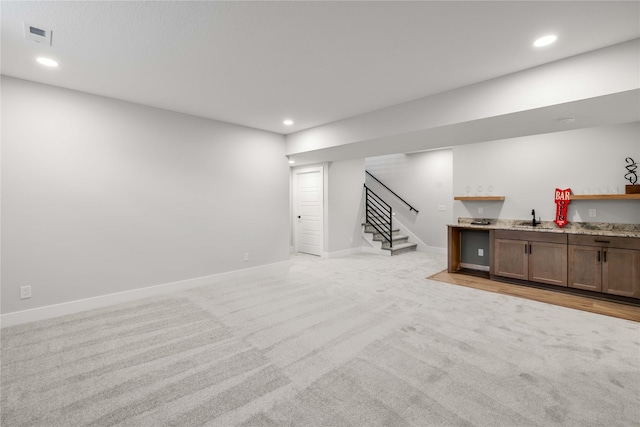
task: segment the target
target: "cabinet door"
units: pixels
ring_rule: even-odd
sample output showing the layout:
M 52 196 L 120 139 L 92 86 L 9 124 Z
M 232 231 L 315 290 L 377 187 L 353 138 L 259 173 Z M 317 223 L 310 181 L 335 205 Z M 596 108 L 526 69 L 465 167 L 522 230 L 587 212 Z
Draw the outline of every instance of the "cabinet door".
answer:
M 536 282 L 561 286 L 567 286 L 567 244 L 536 242 L 529 242 L 529 280 Z
M 568 287 L 600 292 L 602 291 L 602 251 L 600 247 L 589 246 L 569 245 L 569 272 L 568 274 L 569 278 Z
M 618 295 L 637 298 L 640 298 L 640 251 L 628 249 L 606 248 L 603 251 L 602 275 L 603 273 L 603 292 Z
M 528 242 L 519 240 L 499 239 L 495 239 L 494 257 L 495 269 L 494 275 L 523 280 L 528 280 L 528 260 L 527 256 L 528 248 Z

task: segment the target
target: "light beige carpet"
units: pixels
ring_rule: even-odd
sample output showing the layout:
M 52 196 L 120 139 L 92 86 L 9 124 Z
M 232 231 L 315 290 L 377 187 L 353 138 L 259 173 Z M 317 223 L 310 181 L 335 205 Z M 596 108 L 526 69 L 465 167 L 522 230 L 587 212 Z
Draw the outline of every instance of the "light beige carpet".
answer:
M 223 284 L 1 330 L 1 426 L 193 426 L 200 425 L 223 426 L 404 426 L 637 426 L 640 418 L 640 331 L 637 323 L 422 279 L 445 268 L 445 256 L 410 253 L 394 258 L 364 254 L 328 260 L 297 256 L 289 276 Z

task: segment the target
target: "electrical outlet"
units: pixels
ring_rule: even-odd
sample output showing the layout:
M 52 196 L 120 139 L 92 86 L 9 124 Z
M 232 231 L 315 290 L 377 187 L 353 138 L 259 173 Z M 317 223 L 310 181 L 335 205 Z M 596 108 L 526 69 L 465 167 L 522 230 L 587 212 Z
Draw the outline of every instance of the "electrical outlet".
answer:
M 248 262 L 250 260 L 250 256 L 249 253 L 245 253 L 244 256 L 244 262 Z
M 478 207 L 478 214 L 483 214 L 483 207 Z
M 20 299 L 26 299 L 31 298 L 31 286 L 24 286 L 20 287 Z
M 482 256 L 480 257 L 484 256 L 484 250 L 481 248 L 479 248 L 478 251 L 478 256 Z
M 446 211 L 446 205 L 438 205 L 438 211 L 442 212 Z
M 589 209 L 588 213 L 589 217 L 595 218 L 597 215 L 596 209 Z

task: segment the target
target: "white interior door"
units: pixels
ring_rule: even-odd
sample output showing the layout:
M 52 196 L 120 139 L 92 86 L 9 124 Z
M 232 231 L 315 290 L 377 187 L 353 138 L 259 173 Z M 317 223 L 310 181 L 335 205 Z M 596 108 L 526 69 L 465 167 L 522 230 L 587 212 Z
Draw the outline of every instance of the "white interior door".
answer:
M 309 254 L 321 256 L 323 247 L 323 171 L 322 167 L 314 167 L 295 170 L 294 175 L 295 186 L 294 215 L 296 246 L 297 251 Z

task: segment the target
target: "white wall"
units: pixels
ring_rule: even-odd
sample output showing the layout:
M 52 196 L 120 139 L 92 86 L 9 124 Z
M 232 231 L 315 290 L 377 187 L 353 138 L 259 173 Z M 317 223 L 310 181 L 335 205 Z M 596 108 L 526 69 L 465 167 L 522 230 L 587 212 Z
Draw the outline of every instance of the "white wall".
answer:
M 289 225 L 289 168 L 284 153 L 284 138 L 280 135 L 29 82 L 2 76 L 2 312 L 6 313 L 284 261 L 288 259 Z M 31 284 L 33 298 L 18 300 L 18 287 Z M 244 262 L 244 253 L 250 253 L 250 262 Z
M 367 185 L 392 206 L 395 217 L 429 247 L 446 248 L 447 244 L 446 225 L 452 222 L 452 188 L 453 182 L 452 149 L 447 149 L 408 154 L 397 154 L 366 158 L 366 169 L 419 211 L 418 215 L 372 179 L 367 177 Z M 444 206 L 444 211 L 437 210 L 439 206 Z
M 327 169 L 328 175 L 327 205 L 328 219 L 328 244 L 327 244 L 329 255 L 348 251 L 353 248 L 362 248 L 363 187 L 365 176 L 365 159 L 357 159 L 346 161 L 337 161 L 329 164 Z
M 509 219 L 529 219 L 532 208 L 543 220 L 552 221 L 555 217 L 554 190 L 571 188 L 574 194 L 592 193 L 615 187 L 624 193 L 624 185 L 629 184 L 624 178 L 626 157 L 631 157 L 640 163 L 640 122 L 628 124 L 576 130 L 458 146 L 453 148 L 454 194 L 464 196 L 468 185 L 473 195 L 481 185 L 485 194 L 489 186 L 494 186 L 493 194 L 506 196 L 505 202 L 454 202 L 454 217 L 496 218 Z M 640 201 L 581 201 L 573 200 L 569 206 L 569 220 L 573 222 L 606 222 L 640 224 Z M 596 208 L 597 218 L 589 218 L 587 210 Z M 483 207 L 484 214 L 478 214 L 478 207 Z
M 361 115 L 288 135 L 286 139 L 286 152 L 298 159 L 297 154 L 357 143 L 370 143 L 375 146 L 376 141 L 388 137 L 401 136 L 405 139 L 413 133 L 419 133 L 419 139 L 425 139 L 425 135 L 418 131 L 441 128 L 453 125 L 530 111 L 536 112 L 551 106 L 550 116 L 555 118 L 570 114 L 579 115 L 581 110 L 576 104 L 565 110 L 561 105 L 631 91 L 632 106 L 637 110 L 637 91 L 640 86 L 640 39 L 631 41 L 579 55 L 509 75 Z M 525 133 L 517 133 L 515 128 L 508 137 L 531 134 L 529 121 L 522 123 L 502 123 L 501 127 L 523 127 Z M 558 125 L 554 119 L 536 124 L 540 127 L 554 128 Z M 477 133 L 485 129 L 481 127 L 471 129 L 472 133 Z M 578 124 L 585 122 L 590 117 L 580 117 Z M 627 113 L 626 109 L 617 112 L 618 117 Z M 458 133 L 468 136 L 462 128 Z M 612 116 L 612 123 L 620 123 Z M 423 148 L 437 148 L 428 144 Z M 445 146 L 456 145 L 446 141 Z M 602 114 L 609 114 L 605 109 Z

